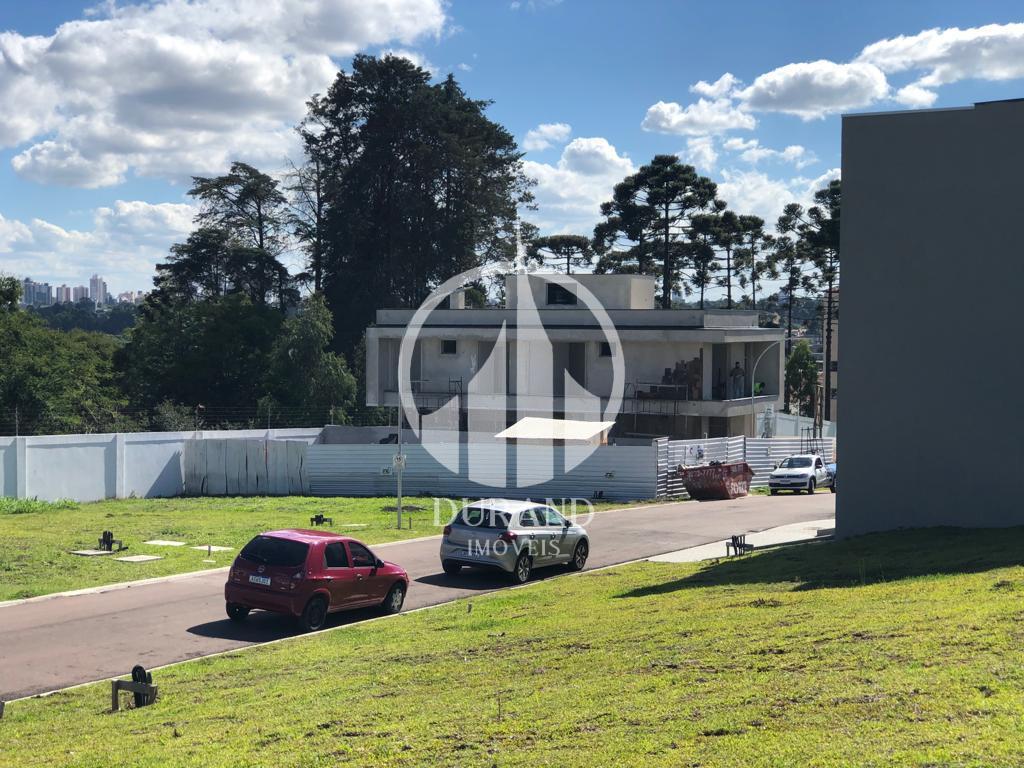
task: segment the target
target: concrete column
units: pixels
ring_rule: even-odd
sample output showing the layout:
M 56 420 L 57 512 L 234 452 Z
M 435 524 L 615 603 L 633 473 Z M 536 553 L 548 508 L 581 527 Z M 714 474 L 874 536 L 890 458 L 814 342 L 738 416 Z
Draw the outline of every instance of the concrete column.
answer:
M 122 499 L 126 497 L 125 479 L 126 475 L 126 441 L 124 433 L 116 433 L 114 437 L 115 477 L 115 482 L 114 497 L 118 499 Z
M 365 336 L 365 380 L 367 405 L 379 405 L 381 397 L 379 375 L 379 331 L 374 328 L 367 328 Z
M 17 437 L 15 440 L 15 498 L 23 499 L 28 497 L 27 478 L 27 437 Z
M 701 346 L 703 354 L 702 361 L 702 395 L 704 400 L 711 400 L 713 395 L 713 345 L 709 343 Z M 707 430 L 703 428 L 702 432 Z

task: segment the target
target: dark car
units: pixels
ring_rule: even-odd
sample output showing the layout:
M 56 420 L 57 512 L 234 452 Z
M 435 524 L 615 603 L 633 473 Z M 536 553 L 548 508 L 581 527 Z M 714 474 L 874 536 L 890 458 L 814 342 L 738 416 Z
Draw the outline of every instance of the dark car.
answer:
M 231 567 L 225 589 L 226 610 L 230 620 L 243 621 L 252 609 L 260 609 L 296 617 L 304 631 L 314 631 L 323 627 L 329 613 L 379 605 L 387 614 L 401 611 L 409 583 L 408 574 L 400 566 L 381 560 L 364 544 L 352 538 L 322 531 L 298 530 L 277 530 L 256 536 L 241 551 Z

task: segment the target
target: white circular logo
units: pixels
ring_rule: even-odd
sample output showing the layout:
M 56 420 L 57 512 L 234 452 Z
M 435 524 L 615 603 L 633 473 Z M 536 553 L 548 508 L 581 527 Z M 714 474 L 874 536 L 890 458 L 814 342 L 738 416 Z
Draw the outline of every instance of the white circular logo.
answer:
M 506 444 L 495 436 L 508 425 L 526 417 L 613 423 L 621 408 L 625 377 L 622 349 L 616 328 L 604 306 L 582 282 L 567 274 L 516 271 L 513 264 L 506 262 L 471 269 L 445 281 L 417 308 L 401 340 L 398 359 L 398 388 L 402 412 L 424 449 L 445 468 L 483 486 L 522 489 L 548 481 L 580 465 L 598 447 L 597 441 L 565 441 L 563 446 L 554 446 L 559 431 L 516 445 L 513 472 L 508 472 Z M 506 308 L 459 311 L 495 312 L 495 323 L 446 323 L 445 338 L 483 343 L 490 348 L 484 360 L 471 355 L 442 367 L 436 359 L 424 359 L 422 343 L 440 332 L 429 324 L 430 315 L 455 291 L 484 279 L 506 277 Z M 565 362 L 565 346 L 597 335 L 611 349 L 611 382 L 606 391 L 592 394 L 580 380 L 578 366 L 574 376 Z M 553 284 L 576 298 L 572 308 L 538 309 L 533 288 Z M 434 386 L 434 395 L 447 395 L 447 401 L 431 410 L 426 402 L 423 368 L 436 367 L 438 377 L 448 375 L 443 387 Z M 412 371 L 417 357 L 417 375 Z

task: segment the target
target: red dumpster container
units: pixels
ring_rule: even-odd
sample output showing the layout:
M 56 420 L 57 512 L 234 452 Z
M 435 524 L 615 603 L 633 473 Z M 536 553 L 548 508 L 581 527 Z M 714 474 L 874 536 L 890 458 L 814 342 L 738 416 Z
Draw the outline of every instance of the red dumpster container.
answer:
M 693 467 L 677 466 L 677 473 L 691 498 L 702 501 L 707 500 L 722 500 L 738 498 L 749 494 L 750 482 L 755 474 L 746 462 L 727 463 Z

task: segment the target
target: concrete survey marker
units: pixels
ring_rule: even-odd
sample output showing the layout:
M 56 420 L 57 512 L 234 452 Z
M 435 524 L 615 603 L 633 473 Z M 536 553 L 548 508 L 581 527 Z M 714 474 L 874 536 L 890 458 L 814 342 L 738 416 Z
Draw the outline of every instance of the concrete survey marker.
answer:
M 368 524 L 361 524 L 350 523 L 346 524 L 342 524 L 341 528 L 342 527 L 351 528 L 363 528 L 368 527 Z
M 88 557 L 109 555 L 113 554 L 112 551 L 107 550 L 87 549 L 82 550 L 77 550 L 71 551 L 71 554 Z
M 139 563 L 163 559 L 162 557 L 153 555 L 132 555 L 116 558 L 114 559 L 122 562 Z
M 192 546 L 191 549 L 203 551 L 214 552 L 219 552 L 230 551 L 234 548 L 224 546 L 212 545 L 204 545 L 200 546 Z
M 151 540 L 143 542 L 145 544 L 155 546 L 161 546 L 176 547 L 185 546 L 186 542 L 156 539 L 158 540 Z

